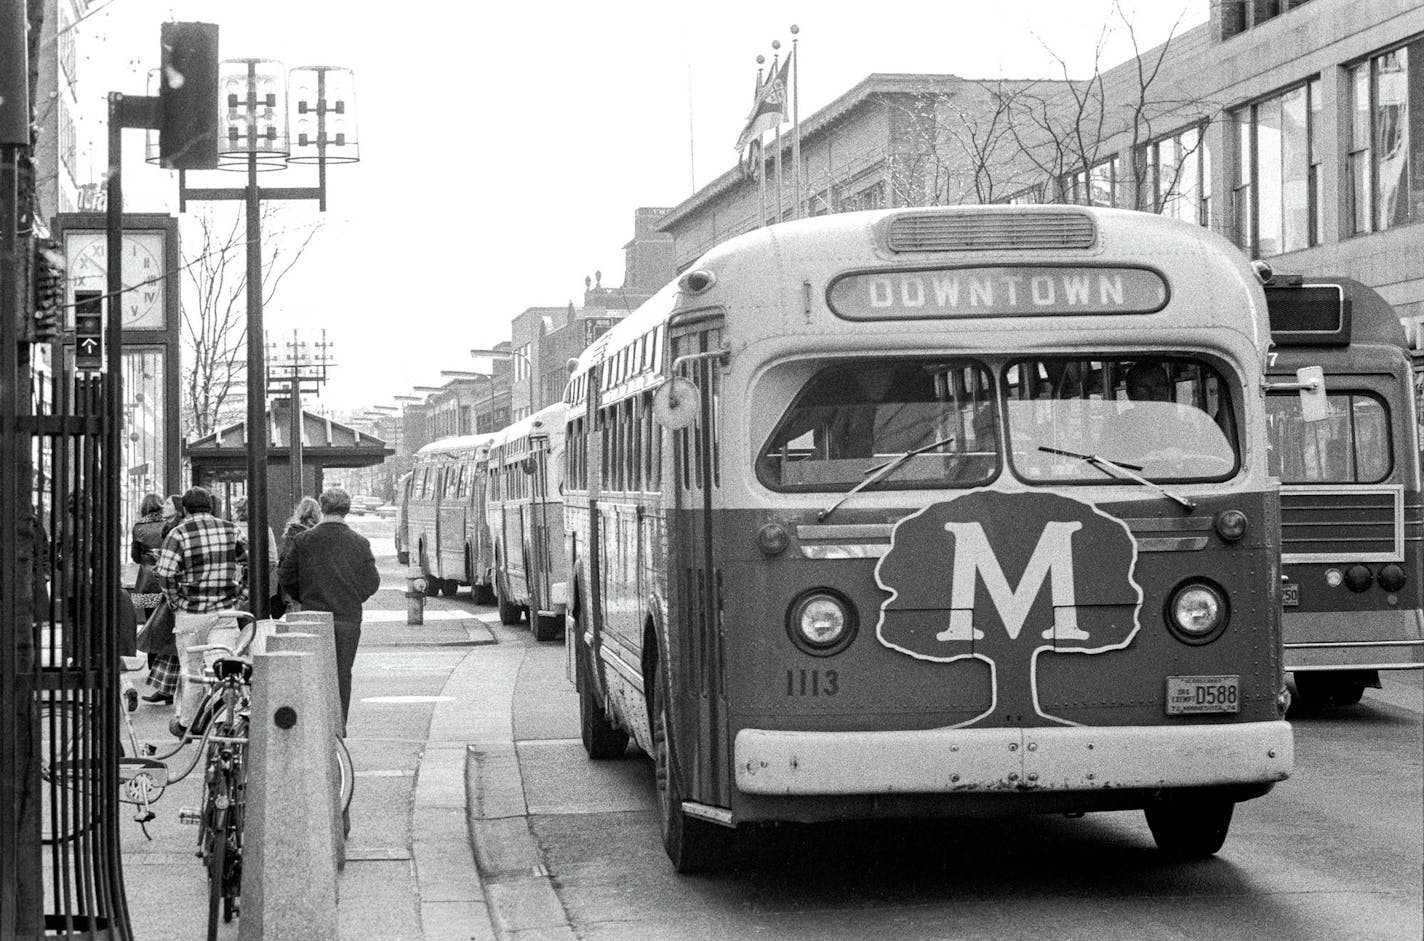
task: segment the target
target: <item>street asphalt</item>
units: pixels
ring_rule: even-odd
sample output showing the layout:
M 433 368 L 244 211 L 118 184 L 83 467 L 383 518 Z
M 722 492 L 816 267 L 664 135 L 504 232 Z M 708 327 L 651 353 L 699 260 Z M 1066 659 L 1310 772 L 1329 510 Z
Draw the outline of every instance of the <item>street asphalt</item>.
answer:
M 347 739 L 357 776 L 345 865 L 338 877 L 338 922 L 341 941 L 469 941 L 498 938 L 573 939 L 570 912 L 579 912 L 582 870 L 565 859 L 560 888 L 536 836 L 540 826 L 558 828 L 592 813 L 642 827 L 654 818 L 647 762 L 587 762 L 578 741 L 577 696 L 563 678 L 563 657 L 548 644 L 537 644 L 524 627 L 502 627 L 492 609 L 474 606 L 467 597 L 427 599 L 423 626 L 407 625 L 404 577 L 392 556 L 389 521 L 354 520 L 352 525 L 371 539 L 382 574 L 382 589 L 366 604 Z M 144 941 L 187 941 L 205 936 L 207 889 L 205 873 L 195 855 L 197 828 L 178 823 L 179 807 L 197 807 L 200 768 L 164 794 L 146 840 L 125 806 L 121 824 L 127 894 L 135 937 Z M 613 887 L 599 876 L 598 937 L 640 936 L 678 914 L 667 910 L 643 911 L 633 886 Z M 1418 677 L 1390 678 L 1370 696 L 1416 715 L 1424 708 Z M 131 718 L 139 741 L 172 742 L 165 729 L 172 708 L 141 705 Z M 619 856 L 661 853 L 653 831 L 627 841 Z M 647 901 L 679 897 L 689 888 L 679 883 L 665 892 L 652 892 Z M 675 881 L 660 859 L 647 868 Z M 237 939 L 237 921 L 219 935 Z M 183 752 L 169 763 L 180 772 Z

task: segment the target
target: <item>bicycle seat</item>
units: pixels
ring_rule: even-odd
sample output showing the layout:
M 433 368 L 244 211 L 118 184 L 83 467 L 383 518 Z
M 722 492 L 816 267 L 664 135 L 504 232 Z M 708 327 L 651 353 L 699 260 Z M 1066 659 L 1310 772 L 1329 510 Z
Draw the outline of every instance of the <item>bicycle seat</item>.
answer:
M 252 664 L 244 659 L 225 657 L 215 661 L 212 667 L 215 676 L 221 680 L 235 677 L 244 683 L 250 683 L 252 671 Z

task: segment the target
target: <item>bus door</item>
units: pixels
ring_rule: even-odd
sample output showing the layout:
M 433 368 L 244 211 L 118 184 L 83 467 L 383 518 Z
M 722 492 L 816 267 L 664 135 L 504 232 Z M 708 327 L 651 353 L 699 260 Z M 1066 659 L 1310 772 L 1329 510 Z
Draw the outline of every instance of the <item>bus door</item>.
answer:
M 673 551 L 668 583 L 678 588 L 669 601 L 670 694 L 677 740 L 696 744 L 679 756 L 692 798 L 727 807 L 731 799 L 726 786 L 732 775 L 723 772 L 729 746 L 724 674 L 725 666 L 721 617 L 723 587 L 715 553 L 714 493 L 720 486 L 720 455 L 718 451 L 718 420 L 722 349 L 721 317 L 701 319 L 672 329 L 669 338 L 673 378 L 690 381 L 697 388 L 693 421 L 672 433 L 674 476 L 674 510 L 669 519 L 669 542 Z M 688 403 L 681 401 L 674 408 L 685 409 Z
M 550 562 L 548 522 L 546 512 L 548 501 L 547 487 L 548 477 L 549 438 L 548 434 L 530 433 L 530 453 L 525 457 L 527 475 L 526 479 L 531 489 L 525 531 L 528 545 L 527 578 L 530 597 L 530 622 L 532 630 L 539 613 L 552 611 L 550 585 Z
M 585 580 L 580 603 L 586 602 L 588 607 L 579 609 L 578 636 L 570 646 L 576 648 L 581 641 L 588 646 L 588 666 L 593 671 L 598 687 L 606 692 L 609 688 L 602 656 L 604 625 L 603 598 L 604 594 L 603 529 L 601 514 L 606 430 L 601 412 L 601 382 L 606 369 L 602 363 L 590 367 L 586 379 L 586 391 L 582 463 L 587 495 L 587 543 L 574 548 L 579 560 L 580 576 Z

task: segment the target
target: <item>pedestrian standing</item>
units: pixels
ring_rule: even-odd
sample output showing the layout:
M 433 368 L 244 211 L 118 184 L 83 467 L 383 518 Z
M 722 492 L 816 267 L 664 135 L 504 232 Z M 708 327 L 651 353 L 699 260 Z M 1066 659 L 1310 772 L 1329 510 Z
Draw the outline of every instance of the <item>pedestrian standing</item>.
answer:
M 309 530 L 296 534 L 279 567 L 279 582 L 283 590 L 302 605 L 303 610 L 326 611 L 333 614 L 339 691 L 344 725 L 348 714 L 351 691 L 351 674 L 361 634 L 362 604 L 379 589 L 379 576 L 368 539 L 350 529 L 344 520 L 350 509 L 350 496 L 341 488 L 330 488 L 320 495 L 321 522 Z
M 277 567 L 289 551 L 296 536 L 315 527 L 322 521 L 322 513 L 319 501 L 315 498 L 308 496 L 303 498 L 296 504 L 292 515 L 285 525 L 279 550 L 274 556 Z M 275 596 L 274 612 L 279 608 L 284 613 L 289 610 L 296 611 L 301 609 L 300 604 L 278 585 L 274 578 Z
M 164 499 L 157 494 L 151 493 L 144 496 L 139 506 L 139 516 L 132 526 L 130 554 L 131 560 L 140 566 L 134 589 L 134 603 L 145 622 L 162 598 L 161 591 L 153 572 L 164 537 Z
M 173 629 L 177 654 L 157 659 L 147 681 L 156 691 L 143 699 L 151 703 L 172 703 L 181 673 L 181 652 L 193 642 L 201 643 L 217 620 L 211 613 L 236 606 L 241 591 L 236 524 L 212 516 L 212 502 L 208 490 L 194 486 L 182 496 L 183 519 L 170 532 L 165 540 L 154 570 L 168 602 L 175 611 Z

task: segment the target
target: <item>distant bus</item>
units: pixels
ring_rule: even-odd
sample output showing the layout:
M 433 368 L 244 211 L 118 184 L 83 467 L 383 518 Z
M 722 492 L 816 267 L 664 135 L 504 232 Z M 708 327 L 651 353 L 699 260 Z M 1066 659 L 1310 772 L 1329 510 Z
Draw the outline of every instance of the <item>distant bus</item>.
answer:
M 569 671 L 579 693 L 582 742 L 591 758 L 622 757 L 630 737 L 653 758 L 662 843 L 679 872 L 717 864 L 730 829 L 749 822 L 1142 809 L 1159 848 L 1176 857 L 1208 857 L 1223 844 L 1236 802 L 1261 796 L 1292 770 L 1293 744 L 1280 656 L 1279 487 L 1267 470 L 1263 376 L 1268 330 L 1263 290 L 1239 251 L 1212 232 L 1149 214 L 1056 205 L 891 210 L 840 214 L 760 229 L 719 245 L 581 354 L 568 385 L 565 515 L 570 567 Z
M 461 586 L 470 586 L 474 601 L 487 604 L 493 601 L 493 556 L 486 516 L 487 461 L 494 434 L 448 437 L 425 445 L 416 453 L 404 503 L 405 549 L 417 563 L 429 596 L 441 593 L 453 596 Z
M 1305 422 L 1298 395 L 1272 391 L 1267 400 L 1271 471 L 1282 480 L 1283 631 L 1286 669 L 1292 673 L 1298 696 L 1309 705 L 1348 705 L 1359 701 L 1366 686 L 1379 686 L 1379 670 L 1424 669 L 1424 614 L 1421 610 L 1421 541 L 1424 529 L 1412 364 L 1405 332 L 1390 305 L 1373 289 L 1348 278 L 1275 275 L 1265 286 L 1274 344 L 1267 371 L 1273 376 L 1292 376 L 1300 366 L 1322 366 L 1329 409 L 1328 419 Z
M 563 519 L 564 403 L 556 403 L 497 432 L 490 443 L 487 515 L 495 568 L 493 579 L 501 623 L 515 625 L 524 616 L 537 640 L 555 640 L 564 629 L 567 587 L 563 548 Z

